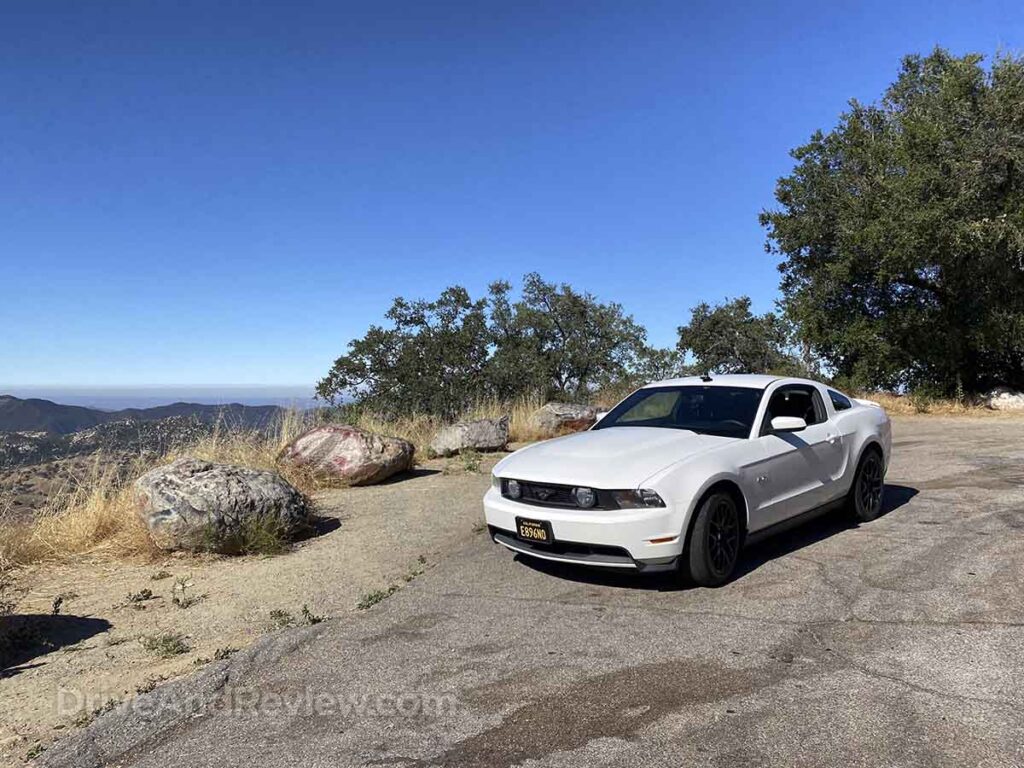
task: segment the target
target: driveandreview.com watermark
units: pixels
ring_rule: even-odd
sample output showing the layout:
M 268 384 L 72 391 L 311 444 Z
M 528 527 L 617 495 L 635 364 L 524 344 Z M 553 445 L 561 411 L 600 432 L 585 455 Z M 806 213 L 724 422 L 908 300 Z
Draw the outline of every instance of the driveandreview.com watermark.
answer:
M 459 707 L 455 695 L 414 692 L 379 694 L 328 691 L 309 687 L 283 691 L 269 691 L 246 688 L 225 687 L 214 697 L 167 691 L 157 696 L 140 696 L 121 702 L 107 692 L 60 687 L 57 692 L 55 704 L 58 717 L 71 717 L 104 711 L 113 707 L 124 708 L 147 719 L 177 715 L 192 716 L 215 712 L 236 716 L 298 716 L 356 718 L 431 718 L 454 714 Z

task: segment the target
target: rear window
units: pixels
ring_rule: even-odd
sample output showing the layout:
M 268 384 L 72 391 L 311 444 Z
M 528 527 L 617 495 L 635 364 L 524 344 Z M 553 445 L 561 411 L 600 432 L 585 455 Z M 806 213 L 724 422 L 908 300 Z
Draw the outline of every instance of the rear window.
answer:
M 846 410 L 852 408 L 852 403 L 850 399 L 844 395 L 833 390 L 828 390 L 829 396 L 835 410 L 840 411 Z

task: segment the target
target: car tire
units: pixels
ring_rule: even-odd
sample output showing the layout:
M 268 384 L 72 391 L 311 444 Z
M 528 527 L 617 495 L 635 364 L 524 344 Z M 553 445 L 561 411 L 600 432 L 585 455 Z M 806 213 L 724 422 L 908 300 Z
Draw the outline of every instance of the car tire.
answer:
M 735 570 L 739 557 L 742 535 L 739 508 L 733 496 L 726 492 L 714 492 L 704 499 L 699 508 L 690 536 L 687 561 L 691 580 L 697 585 L 709 587 L 718 586 L 729 580 Z
M 878 450 L 870 447 L 862 457 L 856 471 L 847 501 L 848 512 L 855 521 L 862 522 L 869 522 L 877 518 L 882 513 L 884 492 L 884 466 L 882 456 Z

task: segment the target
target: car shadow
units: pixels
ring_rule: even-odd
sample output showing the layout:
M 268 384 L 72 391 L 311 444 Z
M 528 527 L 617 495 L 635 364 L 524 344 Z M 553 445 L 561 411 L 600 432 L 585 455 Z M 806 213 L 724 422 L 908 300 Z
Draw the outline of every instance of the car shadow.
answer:
M 107 620 L 73 615 L 15 614 L 0 617 L 0 678 L 10 677 L 38 665 L 28 663 L 37 657 L 65 647 L 71 646 L 110 629 L 112 625 Z
M 742 578 L 768 562 L 793 553 L 838 534 L 861 525 L 851 520 L 841 509 L 823 512 L 792 528 L 745 547 L 732 581 Z M 679 591 L 697 587 L 679 573 L 639 573 L 632 571 L 625 572 L 559 563 L 517 554 L 515 560 L 531 569 L 570 581 L 601 586 L 656 591 Z M 880 518 L 904 506 L 918 494 L 918 490 L 909 486 L 886 484 L 882 511 Z

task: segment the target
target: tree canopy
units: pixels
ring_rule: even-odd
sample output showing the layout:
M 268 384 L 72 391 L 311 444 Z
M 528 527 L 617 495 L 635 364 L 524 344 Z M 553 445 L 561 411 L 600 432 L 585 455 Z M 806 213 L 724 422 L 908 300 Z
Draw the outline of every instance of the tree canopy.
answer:
M 988 71 L 977 54 L 957 58 L 938 48 L 931 55 L 905 57 L 899 76 L 876 105 L 852 102 L 833 131 L 814 133 L 809 142 L 793 151 L 795 170 L 776 185 L 778 208 L 760 215 L 768 234 L 768 250 L 781 257 L 783 308 L 804 342 L 836 374 L 861 387 L 927 387 L 947 393 L 980 391 L 997 384 L 1024 387 L 1024 60 L 1007 55 L 997 57 Z
M 486 298 L 473 300 L 464 287 L 449 287 L 434 301 L 396 299 L 387 315 L 391 327 L 371 326 L 365 336 L 350 343 L 348 353 L 338 358 L 317 388 L 318 396 L 333 403 L 347 396 L 383 414 L 431 413 L 445 417 L 455 416 L 477 400 L 488 397 L 507 399 L 533 392 L 568 399 L 586 399 L 595 388 L 627 379 L 654 359 L 668 366 L 668 358 L 662 359 L 645 345 L 645 330 L 617 304 L 601 302 L 589 293 L 544 281 L 537 273 L 525 275 L 519 297 L 514 296 L 510 282 L 493 282 Z
M 700 373 L 784 373 L 790 375 L 802 372 L 796 360 L 787 353 L 789 334 L 785 321 L 773 312 L 755 316 L 751 311 L 751 300 L 745 296 L 713 306 L 702 302 L 692 309 L 689 325 L 678 327 L 678 352 L 691 355 L 694 360 L 693 370 Z

